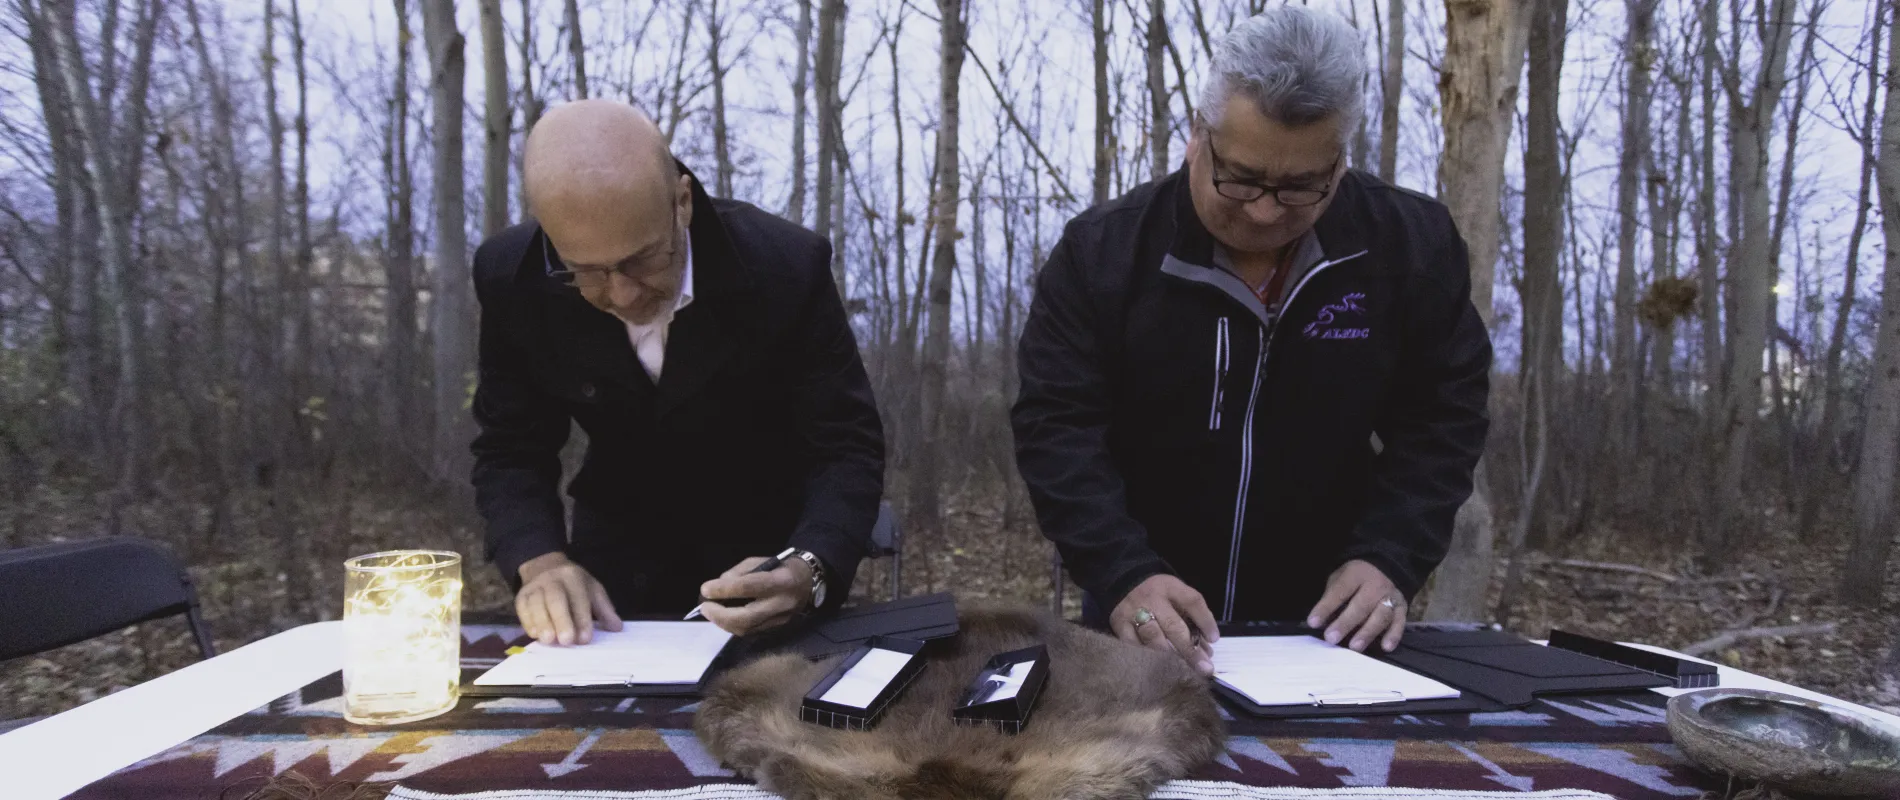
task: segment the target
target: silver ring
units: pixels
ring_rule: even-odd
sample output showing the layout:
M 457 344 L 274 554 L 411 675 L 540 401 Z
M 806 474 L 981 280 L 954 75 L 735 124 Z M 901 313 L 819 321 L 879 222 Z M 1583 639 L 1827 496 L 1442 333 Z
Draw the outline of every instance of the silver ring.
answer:
M 1138 608 L 1133 619 L 1133 627 L 1137 629 L 1154 620 L 1154 615 L 1147 608 Z
M 1381 601 L 1380 605 L 1388 609 L 1392 609 L 1396 607 L 1396 603 L 1394 598 L 1388 597 Z

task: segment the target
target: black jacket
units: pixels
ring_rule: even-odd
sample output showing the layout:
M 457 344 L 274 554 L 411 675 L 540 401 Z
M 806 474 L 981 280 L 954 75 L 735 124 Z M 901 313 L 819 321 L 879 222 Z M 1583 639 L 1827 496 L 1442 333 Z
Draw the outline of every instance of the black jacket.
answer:
M 1020 345 L 1021 392 L 1012 412 L 1018 461 L 1045 534 L 1054 541 L 1076 582 L 1110 610 L 1140 581 L 1169 572 L 1203 593 L 1217 618 L 1234 620 L 1303 619 L 1337 565 L 1360 558 L 1380 567 L 1409 598 L 1446 553 L 1455 511 L 1472 490 L 1472 473 L 1485 443 L 1490 341 L 1471 300 L 1466 248 L 1443 204 L 1350 171 L 1314 230 L 1325 258 L 1293 287 L 1281 319 L 1272 318 L 1240 279 L 1212 265 L 1213 241 L 1193 209 L 1185 170 L 1086 212 L 1070 222 L 1042 270 Z
M 536 224 L 517 225 L 485 241 L 474 256 L 474 274 L 480 307 L 479 380 L 472 407 L 481 431 L 472 443 L 477 504 L 487 523 L 488 554 L 512 585 L 524 560 L 562 549 L 606 585 L 620 613 L 683 612 L 696 603 L 698 586 L 749 556 L 770 555 L 790 544 L 818 554 L 828 572 L 828 607 L 842 602 L 869 544 L 882 490 L 883 434 L 861 358 L 829 269 L 831 249 L 825 239 L 745 203 L 709 198 L 695 180 L 692 225 L 693 299 L 672 321 L 659 385 L 641 369 L 622 321 L 589 305 L 577 291 L 546 276 L 545 235 Z M 571 542 L 557 492 L 571 419 L 587 434 L 586 459 L 566 490 L 574 501 Z

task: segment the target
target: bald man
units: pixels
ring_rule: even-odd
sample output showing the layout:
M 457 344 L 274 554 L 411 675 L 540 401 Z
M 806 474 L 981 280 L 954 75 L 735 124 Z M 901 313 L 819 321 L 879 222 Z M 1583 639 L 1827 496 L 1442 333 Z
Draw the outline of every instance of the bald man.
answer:
M 526 145 L 524 172 L 532 221 L 491 236 L 474 255 L 474 277 L 481 309 L 473 481 L 487 528 L 488 555 L 516 590 L 516 609 L 527 632 L 548 644 L 586 644 L 595 626 L 618 631 L 622 614 L 683 614 L 699 605 L 706 618 L 737 634 L 774 626 L 808 610 L 840 605 L 869 546 L 882 489 L 883 435 L 864 368 L 831 272 L 827 240 L 746 203 L 714 198 L 671 156 L 653 123 L 629 105 L 595 99 L 556 107 L 539 121 Z M 566 491 L 573 501 L 571 530 L 558 494 L 570 421 L 587 433 L 587 454 Z M 766 557 L 783 555 L 778 569 L 751 572 Z

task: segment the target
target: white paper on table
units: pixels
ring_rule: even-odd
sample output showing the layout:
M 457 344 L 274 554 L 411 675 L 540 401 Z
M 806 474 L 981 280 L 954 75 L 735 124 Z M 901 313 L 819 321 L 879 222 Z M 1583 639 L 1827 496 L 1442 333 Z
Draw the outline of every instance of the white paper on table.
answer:
M 1216 680 L 1262 706 L 1333 704 L 1364 704 L 1459 697 L 1460 691 L 1445 684 L 1312 636 L 1283 636 L 1224 637 L 1213 644 Z
M 535 642 L 481 675 L 473 683 L 480 686 L 578 686 L 620 683 L 640 685 L 697 684 L 732 635 L 710 622 L 628 621 L 618 633 L 595 628 L 592 641 L 584 645 L 556 646 Z
M 914 655 L 875 647 L 869 651 L 820 697 L 820 701 L 858 708 L 868 708 L 878 695 L 910 662 Z

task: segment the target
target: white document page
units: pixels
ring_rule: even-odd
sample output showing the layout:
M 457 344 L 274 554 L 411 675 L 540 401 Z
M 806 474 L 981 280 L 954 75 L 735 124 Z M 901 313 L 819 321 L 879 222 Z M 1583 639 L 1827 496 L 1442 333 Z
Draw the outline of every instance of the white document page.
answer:
M 1448 685 L 1314 637 L 1294 636 L 1223 637 L 1213 645 L 1216 680 L 1263 706 L 1364 704 L 1458 697 L 1460 692 Z
M 822 701 L 858 708 L 868 708 L 878 695 L 905 667 L 914 658 L 912 654 L 878 648 L 873 648 L 855 664 L 818 699 Z
M 619 633 L 596 629 L 590 644 L 560 647 L 535 642 L 477 678 L 474 683 L 483 686 L 580 686 L 616 683 L 645 684 L 697 684 L 731 636 L 710 622 L 627 621 Z

